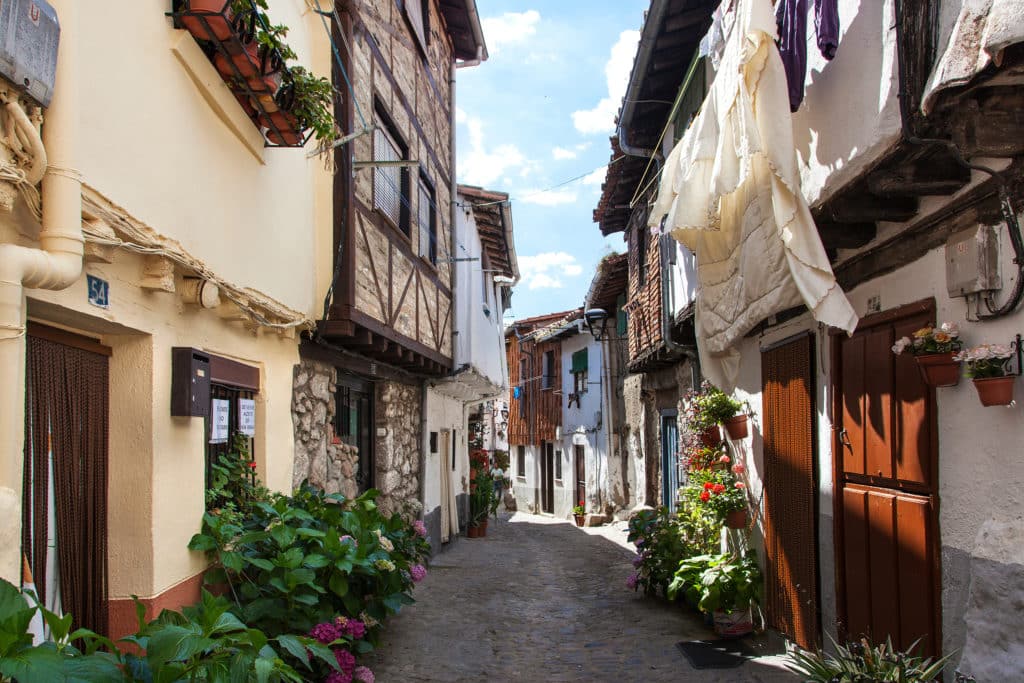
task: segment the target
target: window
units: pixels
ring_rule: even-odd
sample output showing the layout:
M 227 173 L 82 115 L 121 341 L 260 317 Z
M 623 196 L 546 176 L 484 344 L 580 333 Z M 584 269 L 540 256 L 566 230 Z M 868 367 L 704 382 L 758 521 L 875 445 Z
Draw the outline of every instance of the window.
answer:
M 556 450 L 554 454 L 554 478 L 560 481 L 562 478 L 562 450 Z
M 516 389 L 519 407 L 520 417 L 526 418 L 526 395 L 528 388 L 527 368 L 528 368 L 527 358 L 520 357 L 518 385 Z
M 419 181 L 418 206 L 419 250 L 419 256 L 429 260 L 431 264 L 437 265 L 437 213 L 435 209 L 435 191 L 426 178 L 421 174 Z
M 516 465 L 516 472 L 518 477 L 525 478 L 526 474 L 525 446 L 520 445 L 517 446 Z
M 555 351 L 545 351 L 543 357 L 543 363 L 542 384 L 541 388 L 545 390 L 553 388 L 555 376 Z
M 647 272 L 648 230 L 643 224 L 636 227 L 636 233 L 637 267 L 637 272 L 638 284 L 641 286 L 645 285 Z
M 426 49 L 429 44 L 429 0 L 404 0 L 403 3 L 406 16 L 412 29 L 413 34 L 421 50 L 426 54 Z
M 379 127 L 374 131 L 373 160 L 384 164 L 374 168 L 374 208 L 378 210 L 396 227 L 408 236 L 410 232 L 409 219 L 409 172 L 407 167 L 394 164 L 407 159 L 407 149 L 382 110 L 378 108 L 378 119 Z
M 339 371 L 335 393 L 335 433 L 342 443 L 356 447 L 358 451 L 358 469 L 355 474 L 358 491 L 363 492 L 373 487 L 373 440 L 373 384 L 345 376 Z
M 587 391 L 588 359 L 588 349 L 584 348 L 572 354 L 571 359 L 571 370 L 574 380 L 574 392 L 577 396 Z

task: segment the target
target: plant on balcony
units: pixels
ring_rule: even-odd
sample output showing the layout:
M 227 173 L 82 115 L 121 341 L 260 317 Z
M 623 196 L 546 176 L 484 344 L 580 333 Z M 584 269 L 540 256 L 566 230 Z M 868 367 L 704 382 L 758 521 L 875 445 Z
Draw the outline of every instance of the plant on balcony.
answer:
M 982 404 L 986 406 L 1009 405 L 1013 399 L 1013 389 L 1016 376 L 1009 371 L 1010 360 L 1014 353 L 1014 349 L 1007 345 L 983 344 L 956 354 L 953 359 L 966 363 L 966 375 L 972 379 Z

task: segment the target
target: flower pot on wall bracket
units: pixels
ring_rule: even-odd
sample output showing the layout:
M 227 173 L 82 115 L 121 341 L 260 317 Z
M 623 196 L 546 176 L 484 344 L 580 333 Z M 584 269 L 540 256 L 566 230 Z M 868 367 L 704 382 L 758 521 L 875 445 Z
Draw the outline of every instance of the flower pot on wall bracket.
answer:
M 728 512 L 726 515 L 725 523 L 728 528 L 733 529 L 744 529 L 747 524 L 747 511 L 745 510 L 736 510 Z
M 928 354 L 915 356 L 923 379 L 930 387 L 945 387 L 958 385 L 960 374 L 960 362 L 953 360 L 954 353 Z
M 713 448 L 721 444 L 722 440 L 721 430 L 718 425 L 714 425 L 702 431 L 699 435 L 700 442 L 706 447 Z
M 984 407 L 1009 405 L 1013 400 L 1014 382 L 1016 378 L 1013 374 L 1008 376 L 974 379 L 972 380 L 981 402 Z
M 748 435 L 748 416 L 745 414 L 739 414 L 731 418 L 726 419 L 723 423 L 724 428 L 728 434 L 730 439 L 735 440 L 745 439 Z
M 196 38 L 202 40 L 216 40 L 223 41 L 230 37 L 233 31 L 232 27 L 233 13 L 230 6 L 230 0 L 188 0 L 185 11 L 188 12 L 181 17 L 182 24 Z

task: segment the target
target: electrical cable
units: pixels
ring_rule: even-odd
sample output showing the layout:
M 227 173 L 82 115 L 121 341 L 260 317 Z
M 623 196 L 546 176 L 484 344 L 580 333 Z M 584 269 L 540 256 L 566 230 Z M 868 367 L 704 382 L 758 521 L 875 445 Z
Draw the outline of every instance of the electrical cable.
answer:
M 488 202 L 471 202 L 467 204 L 456 202 L 457 206 L 465 208 L 485 207 L 502 204 L 510 204 L 514 201 L 521 201 L 527 198 L 541 195 L 587 177 L 603 167 L 607 169 L 627 156 L 621 155 L 610 161 L 607 165 L 599 166 L 589 171 L 541 190 L 528 193 L 518 197 L 510 197 L 504 200 L 499 200 Z

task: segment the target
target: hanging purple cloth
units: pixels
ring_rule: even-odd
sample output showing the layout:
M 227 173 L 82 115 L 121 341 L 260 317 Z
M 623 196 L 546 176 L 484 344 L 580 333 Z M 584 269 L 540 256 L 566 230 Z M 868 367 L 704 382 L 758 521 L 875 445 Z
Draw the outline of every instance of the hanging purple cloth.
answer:
M 779 36 L 778 46 L 786 73 L 791 111 L 797 111 L 803 99 L 807 57 L 806 51 L 807 43 L 806 36 L 808 12 L 807 6 L 808 0 L 778 0 L 776 7 L 776 17 Z M 832 60 L 838 46 L 839 29 L 838 0 L 814 0 L 815 26 L 819 51 L 826 60 Z

